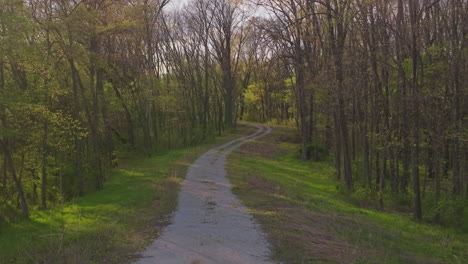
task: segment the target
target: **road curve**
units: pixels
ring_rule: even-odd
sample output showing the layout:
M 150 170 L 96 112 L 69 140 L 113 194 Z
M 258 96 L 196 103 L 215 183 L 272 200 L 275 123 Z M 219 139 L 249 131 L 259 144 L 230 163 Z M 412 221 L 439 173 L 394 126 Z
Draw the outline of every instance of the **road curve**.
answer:
M 160 237 L 143 252 L 136 264 L 209 264 L 220 263 L 224 264 L 233 263 L 251 264 L 258 263 L 270 263 L 268 259 L 270 252 L 266 237 L 247 209 L 231 191 L 231 186 L 227 178 L 225 169 L 226 157 L 230 152 L 249 141 L 265 135 L 271 132 L 271 128 L 264 126 L 255 126 L 259 129 L 253 134 L 234 140 L 211 150 L 202 155 L 189 167 L 186 178 L 182 184 L 177 207 L 171 224 L 164 229 Z

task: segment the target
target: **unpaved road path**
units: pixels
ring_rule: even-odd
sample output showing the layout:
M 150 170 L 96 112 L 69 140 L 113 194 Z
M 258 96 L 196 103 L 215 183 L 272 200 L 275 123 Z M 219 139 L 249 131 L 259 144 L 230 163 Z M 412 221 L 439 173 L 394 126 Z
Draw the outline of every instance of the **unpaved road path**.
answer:
M 190 166 L 185 180 L 182 184 L 177 209 L 174 215 L 172 223 L 164 229 L 160 237 L 142 253 L 142 258 L 135 263 L 176 264 L 206 264 L 219 263 L 223 264 L 232 263 L 241 264 L 268 263 L 269 249 L 265 234 L 261 232 L 258 224 L 254 221 L 252 216 L 231 191 L 231 186 L 227 178 L 225 169 L 226 157 L 232 150 L 252 140 L 270 133 L 271 128 L 263 126 L 258 126 L 258 130 L 252 135 L 231 141 L 219 147 L 212 149 L 200 157 Z

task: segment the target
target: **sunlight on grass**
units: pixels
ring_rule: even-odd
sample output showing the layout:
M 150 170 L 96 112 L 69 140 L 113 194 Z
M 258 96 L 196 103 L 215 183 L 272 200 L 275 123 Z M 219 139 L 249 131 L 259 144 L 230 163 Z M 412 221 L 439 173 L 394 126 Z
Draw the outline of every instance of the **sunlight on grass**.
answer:
M 103 263 L 95 259 L 112 259 L 111 263 L 120 263 L 139 250 L 156 236 L 157 221 L 165 220 L 176 206 L 178 186 L 183 179 L 187 167 L 200 155 L 215 146 L 245 134 L 251 133 L 254 129 L 249 126 L 241 126 L 239 130 L 223 136 L 202 145 L 169 151 L 149 158 L 142 158 L 122 159 L 119 163 L 120 167 L 110 172 L 104 189 L 66 203 L 57 205 L 52 209 L 34 212 L 28 220 L 21 220 L 9 223 L 0 229 L 0 264 L 7 260 L 11 260 L 15 263 L 50 263 L 50 261 L 68 263 Z
M 266 216 L 273 216 L 277 215 L 277 212 L 271 211 L 261 210 L 249 209 L 248 211 L 252 214 Z
M 0 252 L 2 256 L 10 257 L 16 255 L 19 250 L 19 244 L 22 248 L 21 251 L 29 251 L 28 246 L 37 247 L 45 241 L 38 240 L 31 244 L 26 242 L 30 240 L 49 236 L 53 238 L 52 234 L 64 234 L 67 240 L 73 240 L 80 233 L 89 233 L 98 232 L 103 225 L 112 225 L 119 220 L 128 216 L 135 211 L 129 207 L 134 205 L 138 206 L 147 202 L 154 196 L 148 194 L 152 192 L 152 188 L 148 183 L 156 183 L 166 175 L 154 174 L 150 177 L 143 172 L 146 168 L 141 169 L 130 170 L 122 169 L 116 170 L 112 178 L 104 190 L 90 194 L 85 197 L 78 199 L 73 203 L 65 203 L 62 209 L 60 206 L 46 211 L 39 211 L 32 214 L 30 220 L 24 220 L 12 223 L 1 231 L 2 239 L 0 241 Z M 154 159 L 149 159 L 145 162 L 138 162 L 142 166 L 154 166 Z M 131 181 L 136 185 L 128 185 Z M 11 250 L 16 247 L 18 250 Z
M 272 156 L 269 152 L 264 155 L 240 155 L 234 152 L 229 158 L 229 172 L 235 185 L 234 189 L 241 197 L 246 205 L 250 206 L 255 215 L 259 215 L 271 204 L 286 204 L 298 208 L 306 208 L 310 213 L 317 212 L 327 215 L 329 232 L 337 235 L 346 241 L 358 247 L 376 251 L 372 256 L 364 257 L 363 261 L 357 263 L 424 263 L 432 259 L 448 263 L 468 263 L 468 234 L 457 231 L 428 224 L 416 223 L 412 221 L 410 215 L 400 214 L 361 208 L 353 204 L 340 192 L 339 184 L 334 178 L 335 172 L 331 159 L 321 162 L 301 161 L 298 156 L 297 145 L 284 142 L 277 144 L 278 133 L 273 134 L 263 139 L 259 139 L 258 148 L 267 143 L 277 146 L 281 151 Z M 277 222 L 275 226 L 266 227 L 276 229 L 282 229 L 289 224 Z M 278 186 L 277 190 L 266 189 L 261 193 L 262 184 L 265 186 Z M 308 224 L 312 227 L 316 225 L 312 221 Z M 252 178 L 258 178 L 253 182 L 248 185 Z M 270 221 L 260 217 L 261 221 Z M 261 184 L 255 182 L 260 180 Z M 264 201 L 270 199 L 269 203 Z

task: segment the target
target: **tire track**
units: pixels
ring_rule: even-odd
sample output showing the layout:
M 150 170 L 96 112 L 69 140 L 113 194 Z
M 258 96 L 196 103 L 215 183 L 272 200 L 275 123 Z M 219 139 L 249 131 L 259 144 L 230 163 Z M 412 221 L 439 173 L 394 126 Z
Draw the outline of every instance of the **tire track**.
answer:
M 177 208 L 174 214 L 172 223 L 164 229 L 161 236 L 142 253 L 142 258 L 135 263 L 142 264 L 150 263 L 173 264 L 185 264 L 240 263 L 244 264 L 251 263 L 269 263 L 268 258 L 270 252 L 266 237 L 247 209 L 231 191 L 231 186 L 226 176 L 225 166 L 226 162 L 226 156 L 235 149 L 250 141 L 271 133 L 271 127 L 254 125 L 259 129 L 254 133 L 229 142 L 213 149 L 200 156 L 189 168 L 185 180 L 182 184 Z

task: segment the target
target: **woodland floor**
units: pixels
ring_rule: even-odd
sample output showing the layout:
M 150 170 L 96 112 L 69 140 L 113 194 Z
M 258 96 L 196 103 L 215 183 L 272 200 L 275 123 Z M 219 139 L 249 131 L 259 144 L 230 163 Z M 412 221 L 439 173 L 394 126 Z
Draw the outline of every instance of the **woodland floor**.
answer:
M 183 252 L 192 263 L 218 263 L 217 257 L 229 255 L 244 257 L 244 263 L 260 263 L 269 261 L 278 263 L 468 263 L 468 234 L 432 225 L 412 222 L 409 215 L 364 208 L 352 203 L 339 190 L 331 159 L 320 162 L 303 161 L 299 160 L 299 148 L 295 128 L 274 127 L 271 133 L 241 146 L 225 157 L 228 153 L 239 145 L 235 143 L 216 148 L 204 155 L 206 151 L 231 140 L 256 132 L 251 126 L 240 125 L 236 131 L 208 144 L 172 151 L 149 158 L 122 158 L 119 168 L 111 173 L 104 189 L 46 211 L 36 212 L 30 219 L 10 223 L 0 228 L 0 263 L 128 263 L 139 260 L 143 263 L 159 253 L 154 249 L 168 241 L 180 243 L 169 234 L 175 234 L 170 224 L 174 226 L 193 222 L 187 228 L 208 227 L 195 235 L 206 236 L 202 239 L 192 238 L 207 243 L 190 249 L 198 252 Z M 177 207 L 179 190 L 187 173 L 187 180 L 180 193 L 179 202 L 189 199 L 189 205 L 197 204 L 203 207 L 189 216 L 177 212 L 170 217 Z M 237 225 L 240 229 L 230 234 L 236 240 L 219 244 L 227 247 L 213 247 L 223 240 L 223 231 Z M 195 177 L 197 170 L 203 170 L 210 166 L 199 166 L 198 162 L 210 165 L 210 158 L 216 168 L 213 173 L 199 172 L 205 179 Z M 221 223 L 233 217 L 241 218 L 242 227 L 237 221 Z M 257 240 L 259 245 L 242 244 L 238 241 L 246 241 Z M 230 191 L 229 181 L 232 185 L 232 192 L 240 198 L 240 204 Z M 218 176 L 227 172 L 228 181 Z M 215 252 L 200 251 L 201 246 Z M 194 194 L 201 194 L 200 199 L 192 199 Z M 220 193 L 227 194 L 228 198 L 219 197 Z M 269 252 L 271 260 L 264 258 Z M 234 259 L 230 263 L 243 263 Z M 159 242 L 151 243 L 157 237 Z M 184 207 L 179 204 L 178 211 Z M 196 193 L 186 192 L 190 189 Z
M 176 207 L 180 184 L 185 176 L 188 168 L 200 155 L 213 148 L 232 140 L 256 132 L 254 127 L 240 125 L 236 130 L 199 145 L 170 151 L 149 157 L 135 156 L 134 152 L 119 155 L 119 168 L 110 171 L 103 190 L 89 194 L 49 209 L 34 212 L 29 219 L 21 219 L 0 225 L 0 263 L 45 263 L 49 264 L 76 263 L 129 263 L 140 257 L 136 254 L 149 245 L 159 234 L 162 228 L 168 224 L 168 218 Z
M 272 247 L 272 259 L 277 263 L 468 263 L 468 234 L 433 225 L 416 223 L 411 220 L 410 215 L 360 207 L 339 191 L 340 184 L 334 178 L 334 170 L 331 158 L 321 162 L 301 161 L 299 157 L 299 146 L 295 129 L 283 127 L 273 127 L 273 132 L 235 150 L 228 158 L 228 177 L 234 186 L 233 191 L 250 210 L 265 232 Z

